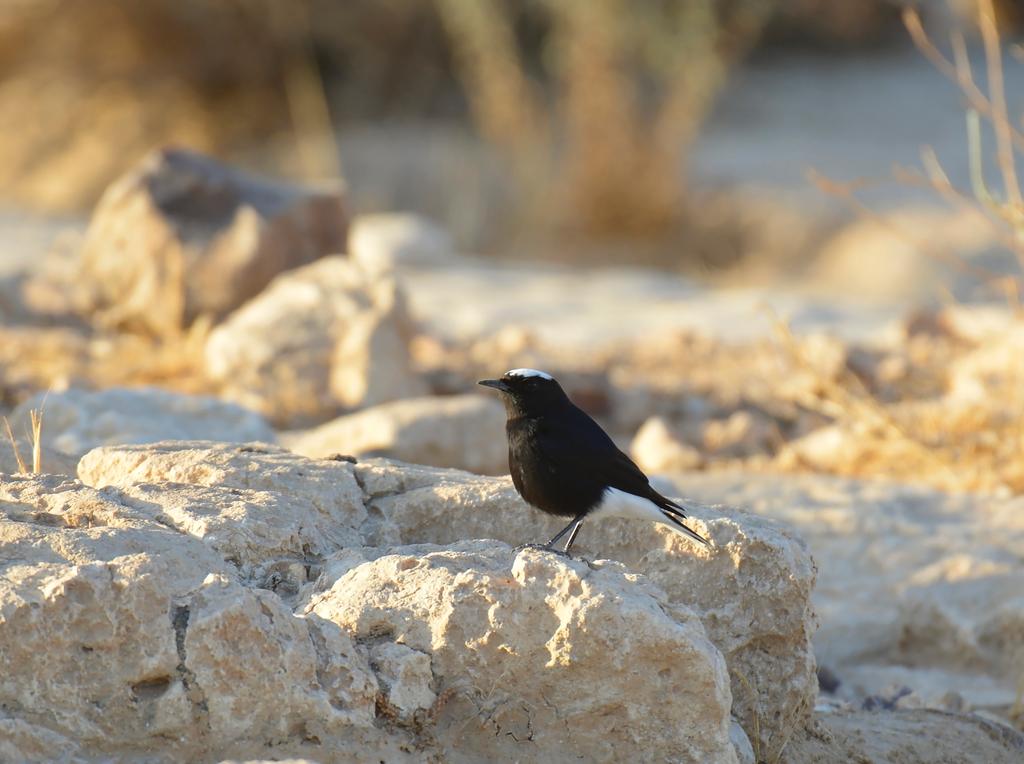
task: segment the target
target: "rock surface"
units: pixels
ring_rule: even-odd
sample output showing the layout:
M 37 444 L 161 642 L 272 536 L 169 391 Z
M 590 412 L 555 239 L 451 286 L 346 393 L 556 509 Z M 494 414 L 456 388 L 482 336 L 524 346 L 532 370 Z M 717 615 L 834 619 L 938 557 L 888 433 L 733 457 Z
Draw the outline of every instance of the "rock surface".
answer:
M 503 474 L 507 472 L 507 449 L 504 432 L 505 412 L 499 401 L 480 395 L 460 395 L 406 399 L 383 404 L 341 417 L 312 429 L 281 434 L 282 444 L 299 454 L 312 458 L 321 458 L 338 453 L 360 456 L 383 456 L 417 464 L 456 468 L 483 474 Z
M 698 549 L 672 532 L 629 521 L 591 522 L 580 535 L 580 551 L 621 560 L 586 562 L 470 537 L 489 536 L 517 543 L 544 539 L 560 522 L 524 508 L 506 480 L 380 460 L 310 460 L 269 445 L 165 443 L 96 449 L 81 460 L 80 475 L 95 488 L 58 477 L 0 478 L 0 539 L 5 550 L 0 581 L 0 701 L 6 706 L 0 755 L 15 760 L 154 757 L 154 761 L 288 758 L 343 761 L 654 759 L 686 761 L 898 761 L 965 761 L 971 750 L 998 764 L 1019 757 L 1019 734 L 978 717 L 922 711 L 810 714 L 807 704 L 814 694 L 809 595 L 815 572 L 803 544 L 773 522 L 729 509 L 694 507 L 692 523 L 715 542 L 711 550 Z M 827 504 L 866 491 L 850 484 L 817 489 L 815 504 L 794 489 L 776 492 L 750 478 L 704 475 L 686 482 L 721 499 L 764 492 L 802 524 L 833 515 L 847 548 L 858 525 Z M 1008 628 L 987 631 L 968 660 L 998 656 L 1015 628 L 1011 597 L 994 619 Z M 828 595 L 823 599 L 826 630 L 871 634 L 867 601 L 852 600 L 853 620 L 839 622 Z M 965 618 L 969 586 L 952 600 L 954 618 Z M 919 500 L 918 513 L 935 510 L 932 496 Z M 862 546 L 852 550 L 868 564 L 879 565 Z M 842 664 L 839 685 L 855 683 Z M 838 583 L 827 564 L 826 589 Z
M 307 609 L 347 630 L 362 644 L 373 644 L 373 655 L 392 654 L 409 666 L 401 681 L 391 683 L 385 703 L 400 724 L 428 723 L 446 761 L 654 760 L 736 762 L 729 734 L 730 685 L 722 656 L 708 640 L 695 613 L 670 604 L 656 588 L 618 563 L 569 560 L 531 549 L 515 553 L 490 541 L 471 541 L 448 547 L 409 547 L 369 553 L 351 549 L 330 564 Z
M 78 277 L 80 308 L 103 326 L 124 327 L 163 336 L 176 334 L 202 314 L 220 318 L 260 292 L 278 273 L 310 262 L 326 254 L 345 251 L 347 220 L 342 196 L 336 191 L 316 192 L 254 178 L 207 157 L 179 149 L 165 149 L 152 153 L 107 190 L 94 213 L 81 253 Z
M 102 445 L 147 443 L 165 440 L 216 440 L 228 442 L 276 441 L 276 434 L 261 416 L 240 406 L 210 397 L 180 394 L 156 388 L 123 389 L 111 388 L 97 392 L 75 389 L 38 395 L 22 403 L 12 413 L 11 422 L 15 432 L 26 431 L 29 425 L 29 413 L 32 409 L 43 410 L 42 444 L 46 447 L 75 461 L 90 450 Z M 65 461 L 55 466 L 66 468 Z
M 585 525 L 574 548 L 587 557 L 605 557 L 623 562 L 634 570 L 641 571 L 668 594 L 670 602 L 689 607 L 701 617 L 709 638 L 725 656 L 732 678 L 733 713 L 753 739 L 759 730 L 762 750 L 773 751 L 807 721 L 817 691 L 811 638 L 816 622 L 809 601 L 815 578 L 815 567 L 802 541 L 775 523 L 732 509 L 695 507 L 691 515 L 696 529 L 714 542 L 714 549 L 706 552 L 668 529 L 641 522 L 621 520 L 596 521 Z M 492 479 L 411 466 L 399 472 L 380 460 L 357 465 L 360 483 L 369 496 L 368 507 L 388 518 L 401 529 L 403 542 L 449 544 L 463 538 L 495 538 L 514 545 L 546 541 L 565 524 L 560 518 L 549 517 L 522 504 L 508 478 Z
M 165 759 L 247 757 L 259 750 L 337 760 L 432 758 L 464 762 L 511 754 L 521 761 L 569 761 L 582 751 L 600 758 L 635 757 L 646 751 L 679 761 L 738 761 L 730 737 L 730 690 L 725 663 L 696 614 L 617 562 L 587 563 L 529 550 L 517 553 L 494 541 L 464 542 L 452 548 L 367 549 L 357 545 L 362 537 L 381 536 L 375 508 L 365 506 L 357 464 L 310 461 L 278 449 L 193 443 L 99 448 L 82 459 L 81 474 L 99 489 L 55 476 L 0 479 L 0 533 L 6 553 L 0 588 L 0 699 L 10 710 L 12 758 L 42 761 L 54 755 L 131 756 L 158 751 Z M 263 573 L 299 568 L 290 588 Z M 378 462 L 378 468 L 402 474 L 401 464 Z M 315 586 L 306 574 L 323 569 Z
M 846 764 L 851 761 L 866 764 L 933 764 L 937 762 L 991 764 L 1015 764 L 1024 758 L 1024 735 L 1008 727 L 979 716 L 924 710 L 909 710 L 890 713 L 848 712 L 815 715 L 815 733 L 796 737 L 786 749 L 785 761 L 791 764 Z
M 690 609 L 701 618 L 709 639 L 725 656 L 732 680 L 733 713 L 750 736 L 761 730 L 760 746 L 769 751 L 806 722 L 816 688 L 810 634 L 815 622 L 808 601 L 815 569 L 801 542 L 771 523 L 738 511 L 694 510 L 695 527 L 715 540 L 715 550 L 707 554 L 676 534 L 638 522 L 610 521 L 586 525 L 577 543 L 584 554 L 618 559 L 646 575 L 668 595 L 670 605 Z M 545 540 L 560 527 L 561 521 L 525 507 L 507 478 L 486 478 L 455 471 L 375 460 L 359 462 L 310 461 L 269 446 L 262 454 L 220 444 L 173 444 L 99 449 L 87 455 L 80 464 L 80 475 L 88 484 L 127 487 L 139 483 L 169 482 L 295 493 L 329 492 L 331 482 L 350 472 L 346 495 L 356 483 L 364 496 L 366 519 L 360 526 L 365 545 L 379 548 L 411 543 L 451 544 L 467 538 L 494 538 L 512 544 Z M 302 586 L 300 576 L 289 580 L 288 587 Z
M 408 344 L 412 330 L 404 311 L 401 294 L 393 280 L 372 278 L 345 257 L 328 257 L 278 277 L 264 292 L 244 305 L 211 333 L 205 349 L 205 366 L 208 377 L 220 385 L 223 395 L 283 422 L 337 415 L 340 408 L 366 406 L 426 393 L 426 385 L 410 371 Z
M 13 721 L 41 728 L 35 736 L 37 756 L 23 749 L 12 760 L 45 760 L 53 750 L 73 747 L 92 758 L 105 755 L 131 758 L 157 749 L 164 760 L 208 758 L 253 744 L 270 745 L 333 731 L 379 737 L 372 727 L 376 681 L 345 632 L 320 621 L 296 618 L 274 593 L 240 586 L 232 566 L 202 541 L 164 526 L 114 491 L 99 491 L 53 476 L 4 480 L 0 485 L 0 533 L 5 551 L 0 589 L 0 697 Z M 260 670 L 243 670 L 257 655 Z M 274 698 L 274 703 L 252 703 L 254 697 Z

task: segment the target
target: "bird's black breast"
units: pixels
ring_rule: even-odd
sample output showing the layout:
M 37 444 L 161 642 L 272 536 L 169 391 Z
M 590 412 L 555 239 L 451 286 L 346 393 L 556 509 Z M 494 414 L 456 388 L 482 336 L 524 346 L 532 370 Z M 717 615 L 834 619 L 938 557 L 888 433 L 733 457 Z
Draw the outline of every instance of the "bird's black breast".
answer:
M 510 472 L 516 489 L 529 504 L 547 513 L 562 516 L 576 516 L 593 508 L 600 502 L 608 484 L 601 478 L 599 465 L 589 465 L 581 457 L 587 448 L 580 449 L 580 438 L 584 433 L 573 432 L 572 424 L 559 417 L 557 422 L 543 417 L 518 417 L 507 420 Z

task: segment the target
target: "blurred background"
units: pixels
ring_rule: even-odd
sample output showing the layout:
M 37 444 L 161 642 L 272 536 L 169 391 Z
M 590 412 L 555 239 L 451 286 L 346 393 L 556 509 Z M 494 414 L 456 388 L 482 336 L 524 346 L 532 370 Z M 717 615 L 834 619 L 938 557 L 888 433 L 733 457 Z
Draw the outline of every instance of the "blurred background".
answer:
M 917 163 L 921 144 L 936 144 L 956 181 L 968 179 L 962 98 L 911 45 L 897 0 L 673 0 L 548 2 L 543 0 L 230 0 L 225 2 L 6 0 L 0 12 L 0 199 L 11 216 L 86 216 L 106 186 L 156 145 L 180 144 L 267 174 L 309 181 L 344 178 L 353 212 L 407 210 L 427 214 L 452 232 L 460 249 L 486 255 L 581 262 L 648 264 L 718 277 L 723 269 L 803 268 L 816 259 L 848 207 L 827 198 L 805 178 L 811 167 L 841 179 L 885 179 L 893 162 Z M 973 1 L 920 3 L 928 28 L 944 43 L 951 28 L 975 26 Z M 1016 28 L 1018 4 L 1004 0 L 996 7 L 1004 28 Z M 910 276 L 896 285 L 860 285 L 869 291 L 917 288 Z M 827 264 L 827 275 L 845 282 L 847 263 Z M 904 186 L 884 198 L 908 203 L 913 194 Z

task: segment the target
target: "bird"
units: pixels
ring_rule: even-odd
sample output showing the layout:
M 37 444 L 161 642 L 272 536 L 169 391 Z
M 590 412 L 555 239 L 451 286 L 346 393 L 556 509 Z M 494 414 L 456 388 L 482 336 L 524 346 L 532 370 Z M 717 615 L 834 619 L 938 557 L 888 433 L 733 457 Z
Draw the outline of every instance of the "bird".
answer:
M 658 493 L 638 466 L 618 448 L 599 424 L 573 403 L 553 376 L 543 371 L 517 367 L 498 378 L 481 380 L 478 384 L 499 391 L 506 410 L 509 470 L 516 490 L 528 504 L 548 514 L 573 519 L 542 547 L 557 552 L 555 545 L 568 532 L 569 536 L 562 551 L 567 556 L 585 519 L 614 516 L 655 521 L 708 547 L 710 542 L 683 523 L 687 516 L 685 508 Z

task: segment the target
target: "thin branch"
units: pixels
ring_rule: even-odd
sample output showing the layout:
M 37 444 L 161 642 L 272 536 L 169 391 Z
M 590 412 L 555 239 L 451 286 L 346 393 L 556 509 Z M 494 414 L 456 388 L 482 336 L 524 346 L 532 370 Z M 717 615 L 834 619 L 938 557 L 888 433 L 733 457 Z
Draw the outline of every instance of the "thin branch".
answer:
M 1002 63 L 1002 53 L 992 0 L 979 0 L 979 23 L 986 56 L 990 101 L 992 105 L 992 116 L 993 128 L 996 136 L 998 165 L 1003 176 L 1005 192 L 1010 203 L 1019 209 L 1022 201 L 1016 170 L 1013 146 L 1013 128 L 1010 122 L 1006 102 Z
M 994 119 L 994 111 L 992 103 L 971 78 L 969 69 L 964 73 L 937 48 L 924 31 L 920 17 L 914 9 L 908 8 L 903 11 L 903 21 L 916 47 L 940 72 L 959 87 L 971 107 L 990 120 Z M 1024 134 L 1011 127 L 1010 136 L 1013 145 L 1024 152 Z

